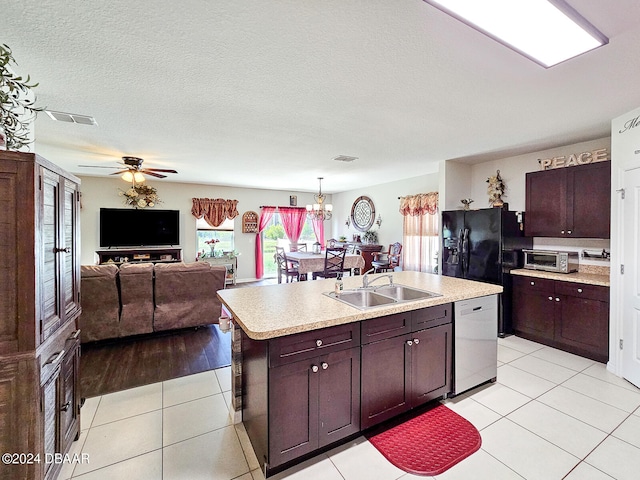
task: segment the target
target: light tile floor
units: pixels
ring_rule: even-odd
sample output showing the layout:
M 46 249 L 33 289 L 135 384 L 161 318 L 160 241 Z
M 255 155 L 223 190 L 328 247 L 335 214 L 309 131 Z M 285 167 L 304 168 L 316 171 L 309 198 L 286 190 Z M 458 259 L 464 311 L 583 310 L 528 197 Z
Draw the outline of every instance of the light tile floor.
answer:
M 547 480 L 638 479 L 640 470 L 640 389 L 606 371 L 605 365 L 516 337 L 499 340 L 498 382 L 478 388 L 443 403 L 473 423 L 481 432 L 483 448 L 435 479 L 439 480 L 478 479 L 542 479 Z M 82 409 L 82 432 L 71 453 L 89 454 L 89 464 L 65 465 L 59 479 L 106 480 L 175 480 L 212 479 L 263 480 L 262 474 L 242 424 L 233 425 L 228 412 L 230 400 L 230 367 L 88 399 Z M 273 477 L 277 480 L 384 480 L 425 478 L 405 473 L 386 461 L 363 436 Z

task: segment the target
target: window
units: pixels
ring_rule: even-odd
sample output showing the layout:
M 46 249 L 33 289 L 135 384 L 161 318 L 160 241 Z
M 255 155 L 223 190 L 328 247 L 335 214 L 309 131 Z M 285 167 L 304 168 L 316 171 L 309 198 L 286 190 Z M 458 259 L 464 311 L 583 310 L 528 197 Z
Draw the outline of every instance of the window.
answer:
M 263 237 L 262 247 L 263 249 L 263 261 L 264 273 L 266 277 L 274 277 L 277 273 L 277 266 L 275 260 L 275 246 L 282 247 L 288 252 L 290 249 L 290 242 L 285 233 L 280 217 L 279 213 L 275 212 L 268 225 L 262 233 Z M 311 251 L 312 245 L 317 241 L 310 220 L 306 218 L 298 243 L 306 243 L 308 251 Z
M 214 245 L 214 251 L 218 254 L 222 254 L 222 252 L 229 252 L 234 250 L 234 220 L 226 219 L 219 227 L 212 227 L 203 219 L 196 219 L 197 239 L 197 252 L 201 255 L 211 256 L 212 250 L 210 245 Z M 206 242 L 216 238 L 218 242 L 214 244 L 207 244 Z

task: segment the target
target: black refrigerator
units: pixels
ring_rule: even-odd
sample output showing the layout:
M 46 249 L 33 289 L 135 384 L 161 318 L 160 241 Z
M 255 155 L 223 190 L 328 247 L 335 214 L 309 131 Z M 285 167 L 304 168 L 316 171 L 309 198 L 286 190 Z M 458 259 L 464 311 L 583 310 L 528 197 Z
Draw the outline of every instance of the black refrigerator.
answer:
M 500 297 L 498 328 L 498 335 L 502 337 L 512 333 L 511 306 L 511 277 L 509 273 L 512 269 L 521 268 L 523 264 L 522 248 L 532 248 L 532 237 L 524 237 L 522 212 L 507 211 L 500 208 L 487 208 L 489 209 L 446 211 L 442 212 L 442 274 L 444 275 L 500 285 L 505 289 Z

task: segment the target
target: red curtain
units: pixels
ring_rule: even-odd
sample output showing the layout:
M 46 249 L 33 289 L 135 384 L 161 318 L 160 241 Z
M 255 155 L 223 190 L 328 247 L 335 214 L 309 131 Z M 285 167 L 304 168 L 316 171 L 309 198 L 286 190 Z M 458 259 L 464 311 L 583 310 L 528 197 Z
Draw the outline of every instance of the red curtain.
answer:
M 298 207 L 278 207 L 278 212 L 285 231 L 290 243 L 294 244 L 298 243 L 304 224 L 306 217 L 306 209 Z
M 314 218 L 312 220 L 312 225 L 314 233 L 318 242 L 324 248 L 325 243 L 324 230 L 324 221 L 320 219 Z
M 258 233 L 256 234 L 255 251 L 256 275 L 256 279 L 261 279 L 264 273 L 263 260 L 263 256 L 261 240 L 261 232 L 265 229 L 276 210 L 276 207 L 266 206 L 261 208 L 262 210 L 259 221 L 258 228 Z

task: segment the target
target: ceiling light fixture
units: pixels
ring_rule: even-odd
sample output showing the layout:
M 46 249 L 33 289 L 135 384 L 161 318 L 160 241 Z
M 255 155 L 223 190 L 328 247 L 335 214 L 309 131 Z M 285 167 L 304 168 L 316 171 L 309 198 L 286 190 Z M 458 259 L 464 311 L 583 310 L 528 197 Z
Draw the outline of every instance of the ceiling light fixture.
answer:
M 534 61 L 547 68 L 608 43 L 608 38 L 604 35 L 563 0 L 423 0 L 426 2 Z
M 324 177 L 318 177 L 319 183 L 319 193 L 314 195 L 315 202 L 312 206 L 311 204 L 306 205 L 307 215 L 311 219 L 323 221 L 331 218 L 333 206 L 330 204 L 325 204 L 326 196 L 322 194 L 321 186 L 321 182 Z
M 124 181 L 129 182 L 130 182 L 135 185 L 135 183 L 143 183 L 146 179 L 142 173 L 137 171 L 127 170 L 129 171 L 124 172 L 121 177 Z

